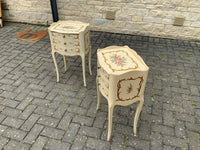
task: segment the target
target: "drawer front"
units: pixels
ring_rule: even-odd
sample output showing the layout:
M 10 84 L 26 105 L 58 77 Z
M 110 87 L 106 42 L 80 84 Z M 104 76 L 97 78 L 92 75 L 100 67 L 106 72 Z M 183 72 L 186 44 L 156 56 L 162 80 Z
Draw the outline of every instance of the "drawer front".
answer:
M 80 48 L 79 35 L 77 34 L 78 35 L 72 34 L 64 34 L 52 32 L 51 34 L 52 40 L 51 38 L 52 42 L 52 46 L 54 50 L 54 51 L 63 52 L 70 54 L 70 53 L 73 54 L 80 53 Z
M 109 97 L 109 75 L 103 68 L 99 66 L 99 63 L 98 65 L 98 71 L 97 72 L 98 76 L 97 74 L 98 78 L 99 88 L 102 94 L 107 98 Z

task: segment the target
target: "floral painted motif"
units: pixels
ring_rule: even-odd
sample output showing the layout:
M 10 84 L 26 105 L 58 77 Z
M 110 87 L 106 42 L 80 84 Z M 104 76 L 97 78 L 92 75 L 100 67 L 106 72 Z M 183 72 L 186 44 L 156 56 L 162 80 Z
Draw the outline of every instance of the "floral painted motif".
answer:
M 65 26 L 62 28 L 69 29 L 74 29 L 74 27 L 72 26 Z
M 118 65 L 119 66 L 120 64 L 122 67 L 125 62 L 127 60 L 123 57 L 119 56 L 115 54 L 116 55 L 112 55 L 111 58 L 112 62 Z

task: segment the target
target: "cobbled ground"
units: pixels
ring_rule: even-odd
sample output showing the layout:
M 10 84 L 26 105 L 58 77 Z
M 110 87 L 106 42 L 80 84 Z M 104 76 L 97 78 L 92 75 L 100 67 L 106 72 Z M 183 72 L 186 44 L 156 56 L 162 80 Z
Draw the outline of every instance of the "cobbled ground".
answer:
M 59 65 L 60 79 L 59 83 L 56 82 L 56 74 L 51 53 L 51 49 L 49 36 L 37 41 L 31 41 L 27 42 L 18 40 L 15 36 L 20 32 L 30 28 L 33 31 L 47 30 L 47 27 L 43 26 L 32 25 L 16 23 L 5 23 L 4 27 L 0 29 L 0 149 L 9 150 L 83 150 L 157 150 L 200 150 L 200 43 L 198 42 L 148 37 L 143 36 L 129 35 L 91 31 L 92 61 L 92 69 L 93 75 L 89 76 L 88 63 L 88 57 L 86 57 L 86 73 L 87 87 L 83 87 L 81 60 L 79 56 L 71 57 L 67 57 L 68 72 L 64 72 L 64 67 L 62 56 L 57 55 L 57 60 Z M 135 50 L 144 60 L 150 69 L 146 86 L 145 95 L 145 102 L 138 122 L 137 137 L 133 137 L 133 119 L 137 103 L 125 107 L 121 106 L 116 106 L 114 110 L 112 135 L 110 142 L 106 142 L 108 119 L 107 121 L 108 110 L 106 99 L 102 97 L 100 110 L 96 111 L 96 102 L 97 102 L 95 77 L 96 77 L 96 63 L 97 59 L 96 52 L 98 48 L 103 48 L 111 45 L 117 45 L 121 46 L 126 45 Z

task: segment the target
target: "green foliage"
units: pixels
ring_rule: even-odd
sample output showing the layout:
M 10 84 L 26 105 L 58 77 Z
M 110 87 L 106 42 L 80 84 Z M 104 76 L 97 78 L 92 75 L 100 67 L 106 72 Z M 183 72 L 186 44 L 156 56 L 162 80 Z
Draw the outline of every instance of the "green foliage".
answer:
M 183 56 L 183 55 L 179 55 L 179 56 L 182 60 Z
M 162 56 L 158 56 L 161 61 L 163 58 Z
M 179 73 L 177 72 L 174 73 L 175 76 L 179 76 Z
M 126 147 L 126 143 L 124 142 L 122 142 L 122 146 L 125 148 Z
M 192 55 L 192 53 L 186 52 L 185 53 L 186 56 Z
M 154 102 L 155 101 L 153 97 L 151 97 L 151 100 Z
M 35 63 L 35 64 L 39 64 L 39 63 L 38 59 Z
M 154 94 L 155 93 L 151 94 L 151 101 L 154 101 L 154 96 L 153 98 Z
M 156 132 L 157 135 L 160 135 L 160 132 Z
M 30 102 L 27 104 L 31 105 L 33 103 Z
M 193 106 L 197 106 L 196 105 L 193 101 L 191 105 Z
M 174 125 L 177 123 L 174 121 L 173 124 Z

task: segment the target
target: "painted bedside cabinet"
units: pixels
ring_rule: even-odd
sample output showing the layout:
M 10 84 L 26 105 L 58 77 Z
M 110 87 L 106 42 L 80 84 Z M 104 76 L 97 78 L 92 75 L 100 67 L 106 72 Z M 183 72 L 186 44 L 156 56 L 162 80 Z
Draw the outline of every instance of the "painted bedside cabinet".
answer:
M 89 59 L 88 57 L 89 63 L 89 69 L 90 75 L 92 74 L 91 69 L 91 50 L 90 37 L 89 24 L 77 21 L 59 21 L 55 23 L 54 23 L 48 28 L 51 42 L 52 54 L 52 55 L 56 69 L 57 75 L 57 82 L 59 82 L 59 73 L 55 54 L 58 53 L 64 56 L 63 57 L 65 67 L 65 71 L 67 71 L 67 65 L 65 56 L 71 56 L 80 55 L 82 60 L 82 69 L 84 84 L 84 86 L 86 86 L 85 67 L 85 55 L 89 53 Z
M 98 109 L 100 105 L 100 93 L 107 99 L 108 103 L 108 132 L 107 139 L 109 142 L 112 128 L 112 122 L 113 110 L 115 105 L 119 105 L 126 106 L 138 101 L 138 104 L 135 115 L 133 128 L 134 132 L 134 135 L 136 135 L 136 129 L 138 120 L 144 101 L 144 91 L 149 69 L 143 60 L 135 51 L 131 49 L 127 46 L 122 47 L 116 46 L 112 46 L 102 49 L 98 49 L 97 54 L 97 79 L 96 77 L 97 85 L 97 93 L 98 97 L 97 108 Z

